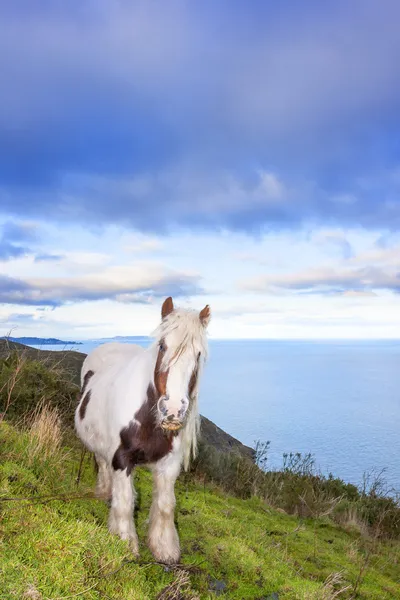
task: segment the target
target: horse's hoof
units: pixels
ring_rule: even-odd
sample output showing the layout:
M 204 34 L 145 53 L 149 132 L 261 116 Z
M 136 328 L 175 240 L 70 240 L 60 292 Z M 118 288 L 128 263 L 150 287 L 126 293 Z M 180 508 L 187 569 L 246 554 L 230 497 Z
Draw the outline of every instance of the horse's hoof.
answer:
M 154 557 L 155 558 L 157 562 L 164 564 L 171 565 L 178 564 L 180 561 L 181 556 L 179 551 L 175 553 L 169 553 L 161 552 L 158 550 L 151 548 L 150 548 Z
M 128 543 L 128 545 L 129 549 L 136 559 L 137 558 L 139 557 L 139 546 L 137 541 L 135 540 L 130 539 Z

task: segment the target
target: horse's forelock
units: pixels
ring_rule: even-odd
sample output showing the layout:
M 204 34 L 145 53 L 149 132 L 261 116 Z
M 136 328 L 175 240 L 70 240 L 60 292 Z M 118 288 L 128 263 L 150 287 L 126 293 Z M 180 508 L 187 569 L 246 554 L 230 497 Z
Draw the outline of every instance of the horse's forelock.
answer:
M 162 368 L 167 368 L 169 364 L 178 360 L 182 355 L 188 351 L 192 351 L 196 356 L 199 352 L 205 360 L 207 356 L 208 344 L 205 329 L 196 311 L 185 309 L 176 309 L 164 319 L 153 333 L 153 337 L 155 338 L 154 345 L 157 346 L 162 342 L 166 342 L 167 348 L 162 361 Z

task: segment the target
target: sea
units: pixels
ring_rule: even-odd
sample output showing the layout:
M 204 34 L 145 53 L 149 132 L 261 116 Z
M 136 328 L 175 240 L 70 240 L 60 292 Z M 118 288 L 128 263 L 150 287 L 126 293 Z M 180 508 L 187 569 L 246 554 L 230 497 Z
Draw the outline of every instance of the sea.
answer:
M 347 482 L 362 485 L 366 476 L 382 471 L 388 487 L 400 491 L 400 341 L 317 341 L 211 340 L 209 358 L 204 370 L 200 390 L 200 412 L 245 444 L 253 447 L 257 441 L 270 442 L 267 468 L 280 468 L 285 453 L 311 453 L 319 470 L 327 475 L 331 473 Z M 46 349 L 57 350 L 73 349 L 86 353 L 106 340 L 91 340 L 75 347 L 41 346 Z M 146 347 L 149 343 L 149 338 L 118 338 L 119 342 L 130 343 L 134 342 Z

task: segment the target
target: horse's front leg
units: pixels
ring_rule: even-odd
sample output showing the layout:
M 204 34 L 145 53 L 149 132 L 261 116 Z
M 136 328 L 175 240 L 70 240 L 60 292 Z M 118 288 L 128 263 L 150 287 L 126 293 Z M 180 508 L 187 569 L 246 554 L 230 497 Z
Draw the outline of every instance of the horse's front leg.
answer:
M 153 499 L 150 511 L 150 521 L 148 542 L 151 550 L 155 558 L 160 562 L 172 564 L 179 562 L 180 556 L 180 547 L 178 535 L 174 523 L 175 496 L 174 489 L 175 483 L 180 471 L 181 460 L 179 455 L 175 454 L 170 454 L 162 459 L 152 467 L 153 473 Z
M 134 503 L 136 495 L 130 476 L 126 470 L 121 470 L 113 471 L 112 478 L 112 498 L 108 524 L 110 532 L 118 535 L 124 540 L 128 540 L 133 553 L 138 554 L 139 548 L 138 539 L 133 518 Z

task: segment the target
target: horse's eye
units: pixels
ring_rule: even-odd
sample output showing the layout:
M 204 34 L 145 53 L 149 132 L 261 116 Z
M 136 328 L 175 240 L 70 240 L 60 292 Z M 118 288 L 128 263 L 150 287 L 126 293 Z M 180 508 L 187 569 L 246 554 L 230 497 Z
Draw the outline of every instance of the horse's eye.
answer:
M 165 352 L 166 348 L 163 342 L 161 342 L 159 346 L 159 348 L 161 352 Z

